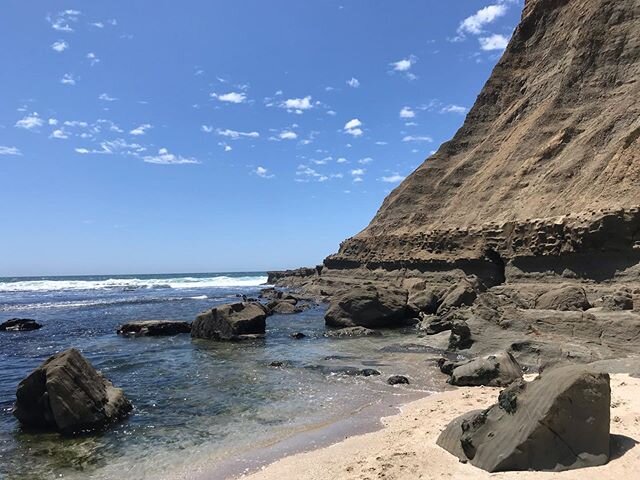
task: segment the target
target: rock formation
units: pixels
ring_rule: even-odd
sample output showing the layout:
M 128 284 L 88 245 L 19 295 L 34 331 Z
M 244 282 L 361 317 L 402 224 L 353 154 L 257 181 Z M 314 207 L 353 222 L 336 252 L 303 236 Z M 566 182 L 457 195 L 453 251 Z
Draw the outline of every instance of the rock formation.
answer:
M 177 321 L 163 321 L 150 320 L 146 321 L 139 321 L 126 323 L 122 325 L 117 329 L 117 333 L 121 335 L 144 336 L 167 336 L 185 333 L 190 333 L 191 329 L 191 325 L 189 322 Z
M 516 382 L 500 394 L 498 403 L 486 410 L 471 412 L 455 420 L 443 431 L 438 440 L 438 445 L 465 461 L 490 472 L 517 470 L 541 470 L 558 471 L 605 464 L 609 458 L 610 401 L 611 397 L 608 374 L 594 372 L 588 368 L 573 365 L 548 371 L 529 384 L 522 381 Z
M 191 337 L 215 340 L 240 340 L 264 335 L 266 326 L 267 308 L 256 302 L 228 304 L 218 306 L 198 315 L 192 325 L 191 332 Z
M 91 432 L 100 429 L 128 415 L 132 407 L 121 389 L 115 387 L 97 371 L 91 365 L 76 349 L 69 349 L 51 357 L 20 383 L 16 393 L 17 400 L 15 405 L 14 414 L 24 427 L 40 430 L 56 431 L 68 435 Z
M 43 326 L 36 321 L 31 319 L 26 319 L 14 318 L 6 321 L 0 324 L 0 331 L 18 332 L 25 331 L 31 331 L 39 329 Z

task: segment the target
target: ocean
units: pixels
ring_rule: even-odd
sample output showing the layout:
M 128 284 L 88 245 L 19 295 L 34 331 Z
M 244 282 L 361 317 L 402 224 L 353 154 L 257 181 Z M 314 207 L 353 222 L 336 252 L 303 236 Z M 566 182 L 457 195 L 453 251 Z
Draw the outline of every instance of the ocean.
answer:
M 235 273 L 132 275 L 22 278 L 0 278 L 0 322 L 13 317 L 32 318 L 44 325 L 42 329 L 31 332 L 0 332 L 0 479 L 94 478 L 99 479 L 122 478 L 132 479 L 187 478 L 199 471 L 203 478 L 219 478 L 257 466 L 254 453 L 286 439 L 304 438 L 304 434 L 344 420 L 375 406 L 395 404 L 437 390 L 440 383 L 433 361 L 438 355 L 421 344 L 414 331 L 385 331 L 382 337 L 338 340 L 324 337 L 324 305 L 317 305 L 301 314 L 269 316 L 265 339 L 236 343 L 224 343 L 191 339 L 188 334 L 171 337 L 128 338 L 115 335 L 117 326 L 127 321 L 158 319 L 192 321 L 198 313 L 216 305 L 237 301 L 238 295 L 257 296 L 268 278 L 264 272 Z M 50 355 L 71 347 L 76 347 L 112 382 L 123 389 L 135 407 L 131 417 L 102 433 L 74 438 L 23 432 L 12 414 L 17 384 Z M 334 372 L 345 366 L 378 369 L 383 375 L 370 377 L 350 376 Z M 391 387 L 384 382 L 388 375 L 401 374 L 411 377 L 411 386 Z M 290 337 L 293 332 L 303 332 L 307 337 L 299 341 Z M 269 365 L 276 360 L 286 364 L 278 369 Z M 295 449 L 306 448 L 302 439 Z

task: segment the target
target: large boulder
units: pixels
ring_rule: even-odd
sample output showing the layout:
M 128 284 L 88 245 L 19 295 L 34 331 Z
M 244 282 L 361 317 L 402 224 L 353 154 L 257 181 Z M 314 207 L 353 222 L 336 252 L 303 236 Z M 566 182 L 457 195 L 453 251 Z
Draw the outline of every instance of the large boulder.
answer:
M 70 349 L 50 357 L 19 384 L 16 394 L 17 399 L 13 413 L 24 427 L 47 431 L 55 431 L 68 435 L 88 432 L 101 429 L 114 422 L 125 417 L 132 410 L 132 406 L 121 389 L 115 387 L 97 371 L 91 365 L 76 349 Z
M 566 285 L 551 290 L 539 296 L 536 301 L 536 309 L 547 310 L 572 311 L 588 310 L 591 306 L 588 300 L 584 289 L 577 286 Z
M 163 321 L 150 320 L 146 321 L 138 321 L 126 323 L 120 326 L 117 330 L 117 334 L 123 335 L 142 336 L 167 336 L 185 333 L 190 333 L 191 329 L 191 325 L 189 322 L 179 321 Z
M 392 288 L 386 288 L 370 285 L 368 286 L 358 286 L 339 293 L 332 297 L 325 317 L 326 325 L 334 327 L 347 327 L 362 326 L 368 328 L 389 328 L 405 326 L 407 321 L 407 290 Z
M 0 331 L 31 331 L 36 330 L 41 328 L 42 326 L 34 320 L 28 319 L 13 318 L 6 321 L 0 324 Z
M 609 374 L 596 372 L 584 366 L 571 365 L 546 371 L 530 384 L 520 380 L 501 393 L 498 403 L 483 411 L 474 411 L 460 417 L 448 425 L 437 440 L 438 445 L 466 462 L 489 472 L 538 470 L 543 471 L 558 471 L 606 464 L 609 458 L 610 396 Z
M 467 281 L 461 281 L 450 288 L 445 294 L 438 308 L 438 313 L 440 314 L 445 313 L 450 310 L 456 308 L 473 305 L 478 295 L 476 286 Z
M 438 308 L 439 298 L 438 290 L 431 288 L 427 288 L 410 294 L 408 298 L 408 308 L 416 316 L 422 313 L 429 315 L 435 314 Z
M 603 297 L 602 302 L 602 306 L 603 310 L 612 311 L 616 311 L 633 310 L 634 306 L 632 295 L 628 293 L 624 292 L 619 292 L 612 295 L 608 295 Z
M 457 366 L 451 372 L 450 384 L 458 386 L 486 386 L 499 387 L 506 386 L 517 380 L 522 378 L 522 370 L 520 366 L 513 356 L 508 351 L 494 355 L 485 356 Z
M 264 335 L 265 331 L 267 314 L 266 307 L 256 302 L 249 303 L 238 303 L 221 305 L 206 311 L 198 315 L 192 324 L 191 331 L 191 337 L 218 340 L 239 340 L 247 338 L 253 338 L 257 335 Z

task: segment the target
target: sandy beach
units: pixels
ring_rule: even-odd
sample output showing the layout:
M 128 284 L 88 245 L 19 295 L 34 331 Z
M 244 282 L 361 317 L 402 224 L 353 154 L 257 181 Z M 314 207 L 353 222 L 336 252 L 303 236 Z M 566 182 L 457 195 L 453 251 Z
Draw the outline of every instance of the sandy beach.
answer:
M 241 477 L 252 480 L 278 480 L 289 478 L 314 480 L 345 479 L 369 480 L 378 479 L 480 479 L 484 478 L 505 479 L 540 479 L 544 478 L 581 479 L 587 478 L 608 479 L 633 478 L 640 464 L 640 448 L 635 445 L 640 437 L 640 380 L 625 374 L 616 374 L 611 377 L 612 398 L 611 419 L 612 449 L 610 462 L 603 466 L 557 473 L 535 472 L 514 472 L 490 474 L 462 462 L 436 445 L 437 436 L 452 419 L 470 410 L 487 407 L 495 402 L 500 389 L 483 387 L 462 388 L 437 394 L 408 404 L 402 408 L 401 413 L 382 420 L 383 428 L 378 431 L 348 438 L 328 447 L 283 458 L 255 473 Z

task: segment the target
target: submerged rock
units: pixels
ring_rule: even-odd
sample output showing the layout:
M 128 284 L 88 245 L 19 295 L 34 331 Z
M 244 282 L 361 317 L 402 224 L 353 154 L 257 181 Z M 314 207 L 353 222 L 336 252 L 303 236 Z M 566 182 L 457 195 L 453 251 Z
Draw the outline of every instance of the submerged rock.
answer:
M 26 319 L 14 318 L 6 321 L 0 324 L 0 331 L 12 331 L 16 332 L 23 331 L 31 331 L 39 329 L 43 326 L 32 319 Z
M 395 375 L 388 378 L 387 382 L 389 385 L 410 384 L 410 383 L 409 379 L 405 376 L 399 375 Z
M 466 363 L 453 366 L 450 373 L 451 377 L 449 383 L 458 386 L 491 386 L 495 387 L 506 386 L 517 380 L 522 378 L 522 369 L 513 356 L 507 352 L 492 355 L 472 360 Z M 441 367 L 441 371 L 451 366 L 443 363 Z
M 306 336 L 304 333 L 300 332 L 295 332 L 290 335 L 291 338 L 299 340 L 300 339 L 306 338 Z
M 382 336 L 381 332 L 363 327 L 348 327 L 340 329 L 327 331 L 323 336 L 330 338 L 346 338 L 353 337 L 376 336 Z
M 544 310 L 577 311 L 590 309 L 591 306 L 588 300 L 584 289 L 576 286 L 564 286 L 551 290 L 539 296 L 536 302 L 536 308 Z
M 70 349 L 50 357 L 19 384 L 16 394 L 17 399 L 13 413 L 24 427 L 48 431 L 56 431 L 68 435 L 88 432 L 101 429 L 113 422 L 125 417 L 132 410 L 132 406 L 121 389 L 115 387 L 97 371 L 91 365 L 76 349 Z
M 606 464 L 609 458 L 610 399 L 609 374 L 595 372 L 584 366 L 571 365 L 546 371 L 530 384 L 518 381 L 503 392 L 498 403 L 483 411 L 475 411 L 459 417 L 447 426 L 438 439 L 437 444 L 460 459 L 489 472 L 538 470 L 558 471 Z
M 144 336 L 168 336 L 191 332 L 191 325 L 189 322 L 177 321 L 160 321 L 151 320 L 147 321 L 139 321 L 126 323 L 120 326 L 117 331 L 117 334 L 123 335 Z
M 253 338 L 257 335 L 264 335 L 266 326 L 266 310 L 264 306 L 258 303 L 236 303 L 221 305 L 213 308 L 198 315 L 192 325 L 191 334 L 192 338 L 199 338 L 217 340 L 239 340 L 247 338 Z
M 368 328 L 387 328 L 398 327 L 406 325 L 407 313 L 407 291 L 393 288 L 383 288 L 370 285 L 355 287 L 337 294 L 331 298 L 329 308 L 325 316 L 326 325 L 334 327 L 351 327 L 360 326 Z

